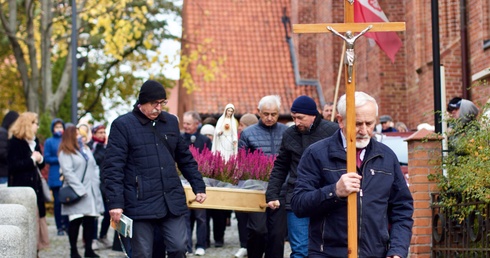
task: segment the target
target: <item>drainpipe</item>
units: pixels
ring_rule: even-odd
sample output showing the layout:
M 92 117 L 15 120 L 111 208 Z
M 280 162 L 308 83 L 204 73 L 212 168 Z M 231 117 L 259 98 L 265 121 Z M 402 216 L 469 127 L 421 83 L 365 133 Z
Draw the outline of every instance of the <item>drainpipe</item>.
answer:
M 468 61 L 469 59 L 468 45 L 467 30 L 467 19 L 466 4 L 466 0 L 460 0 L 460 30 L 462 61 L 461 59 L 462 71 L 462 88 L 461 90 L 462 94 L 462 98 L 467 99 L 471 99 L 470 91 L 469 89 L 471 84 L 470 79 L 470 66 Z
M 438 0 L 432 0 L 431 3 L 432 29 L 432 41 L 433 63 L 433 73 L 434 107 L 434 117 L 435 133 L 442 133 L 441 112 L 442 112 L 441 101 L 441 83 L 440 60 L 439 32 L 439 19 L 438 4 Z
M 305 85 L 309 86 L 313 86 L 316 88 L 318 97 L 320 102 L 320 109 L 326 104 L 325 98 L 323 94 L 322 87 L 320 81 L 315 79 L 301 79 L 300 76 L 297 60 L 294 49 L 294 44 L 292 39 L 289 35 L 289 31 L 291 31 L 291 23 L 289 18 L 286 14 L 286 8 L 283 8 L 283 14 L 282 21 L 284 25 L 286 37 L 286 41 L 289 45 L 290 55 L 293 68 L 295 83 L 296 86 Z

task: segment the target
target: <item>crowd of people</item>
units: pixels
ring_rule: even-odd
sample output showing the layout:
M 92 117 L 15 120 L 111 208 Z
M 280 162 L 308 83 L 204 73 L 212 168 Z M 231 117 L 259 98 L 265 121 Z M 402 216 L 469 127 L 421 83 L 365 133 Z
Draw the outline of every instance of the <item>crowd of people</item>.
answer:
M 99 248 L 109 248 L 113 242 L 107 239 L 110 221 L 117 224 L 123 214 L 133 219 L 133 237 L 122 241 L 123 249 L 129 257 L 184 257 L 190 254 L 203 257 L 211 243 L 211 231 L 215 248 L 224 247 L 226 229 L 234 211 L 205 209 L 188 209 L 180 175 L 189 182 L 197 202 L 206 202 L 206 184 L 188 147 L 193 146 L 200 151 L 207 149 L 227 160 L 241 149 L 249 151 L 261 150 L 264 154 L 276 157 L 265 194 L 267 205 L 266 212 L 234 212 L 237 220 L 240 246 L 234 257 L 266 258 L 283 257 L 285 240 L 289 241 L 292 251 L 289 257 L 347 257 L 347 195 L 357 194 L 361 219 L 358 256 L 363 257 L 407 257 L 411 237 L 413 201 L 395 155 L 390 149 L 373 138 L 379 120 L 382 132 L 408 131 L 403 123 L 394 123 L 390 115 L 378 116 L 378 105 L 374 98 L 363 92 L 355 92 L 357 171 L 346 171 L 346 96 L 342 96 L 335 108 L 332 103 L 327 103 L 320 112 L 314 100 L 307 96 L 298 96 L 289 108 L 293 122 L 291 127 L 279 122 L 281 99 L 275 95 L 265 96 L 258 101 L 256 114 L 246 113 L 235 119 L 236 110 L 232 102 L 224 107 L 223 114 L 218 119 L 210 117 L 203 120 L 197 111 L 186 111 L 180 123 L 177 117 L 164 111 L 167 100 L 166 90 L 158 81 L 148 80 L 141 86 L 137 101 L 132 111 L 113 120 L 108 138 L 105 125 L 69 124 L 58 118 L 53 119 L 50 127 L 52 135 L 41 145 L 36 135 L 39 128 L 39 118 L 36 113 L 11 111 L 5 115 L 0 132 L 0 185 L 33 187 L 37 197 L 39 227 L 38 250 L 50 246 L 47 231 L 45 197 L 42 190 L 40 170 L 49 164 L 48 184 L 53 196 L 53 207 L 58 236 L 68 236 L 71 257 L 82 257 L 78 251 L 77 243 L 80 226 L 83 226 L 84 257 L 99 257 L 95 251 Z M 454 98 L 448 103 L 447 112 L 465 123 L 478 116 L 478 108 L 469 100 Z M 82 198 L 74 204 L 61 203 L 59 196 L 60 188 L 69 186 Z M 194 231 L 196 243 L 192 242 Z

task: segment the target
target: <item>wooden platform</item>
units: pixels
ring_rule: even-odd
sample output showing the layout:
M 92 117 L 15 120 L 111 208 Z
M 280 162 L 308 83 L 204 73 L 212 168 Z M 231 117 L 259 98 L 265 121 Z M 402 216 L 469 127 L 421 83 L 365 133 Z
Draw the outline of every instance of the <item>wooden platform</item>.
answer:
M 184 187 L 186 195 L 188 207 L 191 208 L 198 208 L 241 211 L 258 212 L 265 212 L 267 205 L 265 199 L 265 191 L 255 190 L 251 190 L 217 187 L 206 187 L 206 192 L 207 198 L 204 203 L 201 204 L 195 201 L 195 196 L 190 186 L 186 185 Z

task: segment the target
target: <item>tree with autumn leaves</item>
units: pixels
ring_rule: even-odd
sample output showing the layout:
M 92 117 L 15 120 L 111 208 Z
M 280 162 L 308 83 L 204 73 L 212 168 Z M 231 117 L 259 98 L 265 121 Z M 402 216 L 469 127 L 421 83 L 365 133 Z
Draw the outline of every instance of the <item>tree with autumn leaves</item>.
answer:
M 174 56 L 163 56 L 159 49 L 164 39 L 180 40 L 177 36 L 169 34 L 167 22 L 162 18 L 162 14 L 180 15 L 181 9 L 173 1 L 153 0 L 77 0 L 77 26 L 71 25 L 71 0 L 54 1 L 50 0 L 0 0 L 0 77 L 0 110 L 13 109 L 21 111 L 27 110 L 55 117 L 61 117 L 69 121 L 71 102 L 70 98 L 71 70 L 72 63 L 78 66 L 78 111 L 79 118 L 90 112 L 96 120 L 104 120 L 104 109 L 110 109 L 122 104 L 130 104 L 143 80 L 135 71 L 145 71 L 156 68 L 163 69 Z M 198 61 L 198 53 L 191 53 L 190 57 L 184 57 L 185 64 L 180 66 L 181 76 L 186 82 L 188 92 L 193 90 L 192 76 L 186 70 L 189 60 Z M 73 61 L 71 56 L 70 36 L 72 28 L 76 29 L 79 39 L 77 60 Z M 152 75 L 170 89 L 175 83 L 164 76 L 161 70 Z M 214 67 L 202 75 L 212 78 L 218 70 Z M 103 96 L 111 100 L 111 106 L 103 106 L 102 101 Z

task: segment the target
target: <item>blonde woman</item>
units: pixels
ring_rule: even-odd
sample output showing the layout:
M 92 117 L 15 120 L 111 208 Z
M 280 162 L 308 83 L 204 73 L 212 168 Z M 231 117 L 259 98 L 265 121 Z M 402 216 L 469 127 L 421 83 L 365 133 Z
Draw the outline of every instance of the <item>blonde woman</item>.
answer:
M 34 188 L 37 198 L 38 215 L 39 221 L 38 241 L 37 250 L 49 247 L 49 239 L 48 230 L 45 217 L 46 214 L 45 201 L 42 189 L 41 178 L 38 171 L 43 168 L 45 164 L 39 143 L 36 136 L 39 126 L 38 114 L 31 112 L 26 112 L 21 114 L 11 127 L 9 133 L 8 168 L 9 173 L 8 186 L 21 186 Z

